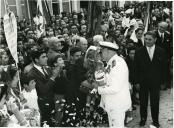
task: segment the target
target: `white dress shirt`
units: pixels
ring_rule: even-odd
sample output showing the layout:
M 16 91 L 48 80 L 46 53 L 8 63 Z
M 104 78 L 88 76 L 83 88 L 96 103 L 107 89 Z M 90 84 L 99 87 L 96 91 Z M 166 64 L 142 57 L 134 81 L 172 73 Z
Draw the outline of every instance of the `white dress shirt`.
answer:
M 42 67 L 35 64 L 34 63 L 34 67 L 37 69 L 45 76 L 45 72 L 44 74 Z M 45 69 L 44 71 L 47 73 L 47 71 Z
M 154 53 L 155 49 L 155 45 L 151 46 L 153 47 L 148 47 L 146 46 L 150 59 L 152 60 L 153 58 Z

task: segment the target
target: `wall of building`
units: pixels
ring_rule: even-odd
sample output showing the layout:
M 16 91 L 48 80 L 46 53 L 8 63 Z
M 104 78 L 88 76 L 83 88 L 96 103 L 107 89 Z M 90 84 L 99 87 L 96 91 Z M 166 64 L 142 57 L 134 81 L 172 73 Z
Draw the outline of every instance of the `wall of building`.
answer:
M 35 15 L 36 14 L 37 0 L 7 0 L 9 6 L 11 11 L 13 11 L 15 15 L 19 17 L 19 19 L 25 19 L 23 18 L 29 19 Z M 48 6 L 49 6 L 50 14 L 52 15 L 57 14 L 61 14 L 59 13 L 64 11 L 67 12 L 75 11 L 79 13 L 81 8 L 80 4 L 80 0 L 47 0 Z M 110 0 L 106 1 L 103 1 L 102 4 L 103 6 L 107 6 L 109 8 L 114 7 L 116 5 L 120 6 L 118 7 L 123 7 L 125 2 L 126 1 L 115 1 Z M 5 6 L 4 1 L 6 0 L 0 0 L 1 2 L 1 7 L 0 5 L 1 13 L 1 17 L 3 17 L 5 13 Z
M 7 0 L 7 2 L 10 9 L 15 15 L 19 17 L 20 20 L 25 18 L 28 19 L 29 19 L 28 8 L 27 1 L 29 0 Z M 5 17 L 4 16 L 6 12 L 5 7 L 5 2 L 6 0 L 1 0 L 1 17 Z
M 1 4 L 0 5 L 0 11 L 1 9 L 0 17 L 3 17 L 5 13 L 5 11 L 4 0 L 0 0 Z

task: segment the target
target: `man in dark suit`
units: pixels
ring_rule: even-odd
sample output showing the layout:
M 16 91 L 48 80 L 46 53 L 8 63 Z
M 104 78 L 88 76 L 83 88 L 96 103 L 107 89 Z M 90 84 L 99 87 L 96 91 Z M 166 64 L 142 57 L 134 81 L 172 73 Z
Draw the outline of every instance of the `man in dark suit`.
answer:
M 43 49 L 38 48 L 37 50 L 33 51 L 32 50 L 31 56 L 34 63 L 34 65 L 33 67 L 28 74 L 30 78 L 31 76 L 36 82 L 36 89 L 38 97 L 38 105 L 40 110 L 41 118 L 41 125 L 42 127 L 45 121 L 47 122 L 45 123 L 51 127 L 54 127 L 54 113 L 55 109 L 54 100 L 54 91 L 55 79 L 58 75 L 59 73 L 59 69 L 57 69 L 57 68 L 52 71 L 47 68 L 46 69 L 47 63 L 47 59 L 48 61 L 47 55 L 45 50 Z
M 160 85 L 164 83 L 165 79 L 165 73 L 164 75 L 165 69 L 166 58 L 165 55 L 165 51 L 161 48 L 156 45 L 155 46 L 156 38 L 156 34 L 153 32 L 150 31 L 145 34 L 145 40 L 144 38 L 145 44 L 145 46 L 137 50 L 135 54 L 135 67 L 136 79 L 136 83 L 140 85 L 140 115 L 141 117 L 140 126 L 144 126 L 147 118 L 147 114 L 148 98 L 149 93 L 150 93 L 151 113 L 153 122 L 154 123 L 152 124 L 158 128 L 160 127 L 158 118 L 159 116 L 159 111 Z
M 172 42 L 173 38 L 172 40 L 172 35 L 166 32 L 168 24 L 165 22 L 160 22 L 158 25 L 158 30 L 156 32 L 157 38 L 156 45 L 157 45 L 165 50 L 166 54 L 167 61 L 166 70 L 166 76 L 167 74 L 166 78 L 167 78 L 165 82 L 165 86 L 164 89 L 170 88 L 170 84 L 169 84 L 171 80 L 170 77 L 170 64 L 172 56 L 172 47 L 171 49 Z

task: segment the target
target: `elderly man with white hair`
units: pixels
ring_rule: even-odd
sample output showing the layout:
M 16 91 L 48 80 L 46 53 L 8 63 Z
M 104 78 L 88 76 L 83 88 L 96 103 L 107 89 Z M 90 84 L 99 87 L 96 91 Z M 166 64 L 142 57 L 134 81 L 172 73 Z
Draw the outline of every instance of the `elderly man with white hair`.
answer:
M 170 66 L 169 66 L 171 61 L 172 55 L 172 38 L 171 34 L 170 34 L 166 32 L 168 24 L 165 22 L 160 22 L 158 25 L 158 30 L 156 32 L 157 37 L 156 44 L 157 45 L 164 49 L 166 53 L 167 61 L 167 71 L 166 75 L 167 73 L 166 79 L 167 77 L 166 84 L 161 88 L 165 89 L 170 88 L 170 84 L 169 83 L 171 79 L 170 75 L 169 71 L 170 73 Z
M 86 38 L 82 37 L 80 37 L 79 40 L 79 42 L 77 42 L 76 46 L 79 46 L 81 48 L 82 52 L 83 55 L 86 51 L 88 47 L 88 42 Z
M 60 52 L 62 49 L 61 41 L 63 41 L 63 39 L 59 39 L 56 37 L 51 37 L 49 40 L 49 49 L 47 54 L 48 58 L 48 63 L 49 63 L 51 59 L 52 59 L 56 56 L 61 54 L 61 52 Z
M 101 41 L 105 41 L 104 40 L 102 35 L 95 35 L 93 38 L 93 45 L 95 46 L 99 46 L 99 42 Z

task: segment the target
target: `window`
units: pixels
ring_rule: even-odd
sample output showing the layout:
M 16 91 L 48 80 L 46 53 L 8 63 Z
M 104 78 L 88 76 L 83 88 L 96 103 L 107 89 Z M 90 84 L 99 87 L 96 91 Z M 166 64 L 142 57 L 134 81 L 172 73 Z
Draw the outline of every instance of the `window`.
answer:
M 53 15 L 57 15 L 60 14 L 60 9 L 59 2 L 56 0 L 52 0 L 52 5 L 53 11 Z

